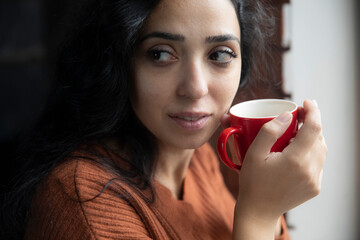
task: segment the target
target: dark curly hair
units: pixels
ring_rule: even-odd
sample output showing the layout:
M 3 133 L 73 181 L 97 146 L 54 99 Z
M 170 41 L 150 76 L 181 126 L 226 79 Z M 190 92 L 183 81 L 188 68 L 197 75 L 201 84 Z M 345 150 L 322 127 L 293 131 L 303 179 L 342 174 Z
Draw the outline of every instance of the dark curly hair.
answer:
M 129 98 L 131 58 L 134 51 L 137 47 L 139 34 L 146 19 L 161 0 L 87 0 L 79 19 L 60 47 L 57 64 L 57 80 L 53 87 L 53 91 L 46 107 L 38 122 L 20 145 L 19 154 L 23 168 L 18 182 L 13 189 L 4 199 L 1 224 L 4 229 L 3 233 L 12 234 L 1 239 L 18 238 L 23 237 L 26 218 L 35 188 L 44 176 L 82 144 L 100 140 L 107 137 L 117 137 L 120 144 L 130 151 L 131 161 L 131 172 L 126 172 L 105 159 L 102 164 L 107 166 L 109 170 L 123 176 L 127 176 L 129 183 L 137 187 L 151 187 L 151 178 L 156 157 L 156 145 L 153 137 L 137 118 L 132 110 Z M 242 70 L 240 87 L 248 83 L 250 70 L 254 67 L 253 58 L 254 51 L 265 51 L 267 44 L 263 30 L 264 20 L 268 21 L 266 12 L 260 2 L 252 0 L 231 0 L 236 11 L 241 31 Z M 141 179 L 141 184 L 133 182 L 134 176 Z M 9 233 L 10 228 L 13 232 Z

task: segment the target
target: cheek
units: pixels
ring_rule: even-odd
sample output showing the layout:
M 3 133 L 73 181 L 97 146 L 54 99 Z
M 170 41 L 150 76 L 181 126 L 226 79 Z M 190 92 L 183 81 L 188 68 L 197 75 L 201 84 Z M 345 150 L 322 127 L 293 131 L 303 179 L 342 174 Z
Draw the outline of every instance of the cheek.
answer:
M 146 71 L 138 71 L 134 76 L 134 83 L 132 87 L 131 102 L 135 111 L 150 111 L 150 108 L 154 110 L 157 108 L 161 108 L 168 98 L 169 92 L 169 88 L 160 77 L 155 74 L 152 74 Z
M 220 102 L 222 102 L 225 107 L 230 107 L 237 92 L 239 86 L 240 80 L 240 71 L 235 71 L 231 73 L 233 74 L 224 75 L 221 79 L 221 80 L 216 82 L 214 88 L 217 93 L 216 95 Z

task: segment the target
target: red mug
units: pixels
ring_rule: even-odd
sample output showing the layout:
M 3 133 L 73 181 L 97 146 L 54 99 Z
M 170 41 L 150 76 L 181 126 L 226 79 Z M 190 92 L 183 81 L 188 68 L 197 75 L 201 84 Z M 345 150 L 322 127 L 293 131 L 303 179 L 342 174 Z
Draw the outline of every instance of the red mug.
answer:
M 276 142 L 272 147 L 271 152 L 281 152 L 288 144 L 291 138 L 295 137 L 298 130 L 298 106 L 294 102 L 286 100 L 276 99 L 261 99 L 257 100 L 253 100 L 240 103 L 233 106 L 230 110 L 230 127 L 223 130 L 218 139 L 217 147 L 220 158 L 226 165 L 232 169 L 239 170 L 241 169 L 242 162 L 249 147 L 257 135 L 263 125 L 267 122 L 275 118 L 282 113 L 287 111 L 292 113 L 293 116 L 291 124 L 285 132 Z M 241 165 L 234 164 L 229 158 L 226 149 L 226 144 L 231 134 L 234 137 L 235 153 Z

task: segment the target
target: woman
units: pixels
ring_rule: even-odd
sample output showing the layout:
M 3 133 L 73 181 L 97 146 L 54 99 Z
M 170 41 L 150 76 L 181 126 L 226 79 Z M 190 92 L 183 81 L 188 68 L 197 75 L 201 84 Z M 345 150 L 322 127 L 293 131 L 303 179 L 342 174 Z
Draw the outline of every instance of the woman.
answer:
M 72 37 L 64 47 L 59 59 L 59 89 L 23 152 L 28 162 L 28 177 L 18 192 L 20 197 L 15 199 L 26 217 L 25 239 L 208 239 L 262 239 L 289 239 L 282 214 L 315 196 L 319 193 L 322 168 L 327 150 L 322 135 L 319 109 L 312 101 L 305 101 L 300 120 L 304 122 L 296 138 L 282 153 L 269 154 L 272 145 L 288 126 L 291 116 L 288 112 L 265 125 L 250 148 L 239 176 L 239 196 L 235 201 L 226 189 L 220 174 L 215 154 L 206 143 L 221 122 L 225 127 L 228 122 L 227 113 L 241 81 L 246 81 L 251 64 L 251 49 L 253 42 L 261 47 L 261 42 L 257 37 L 256 19 L 261 9 L 244 1 L 214 0 L 111 1 L 93 1 Z

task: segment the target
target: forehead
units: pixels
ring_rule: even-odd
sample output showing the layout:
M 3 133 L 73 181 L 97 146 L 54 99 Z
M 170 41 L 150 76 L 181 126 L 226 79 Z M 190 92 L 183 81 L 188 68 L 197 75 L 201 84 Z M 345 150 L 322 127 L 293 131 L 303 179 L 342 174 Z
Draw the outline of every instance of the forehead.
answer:
M 154 31 L 159 31 L 174 32 L 185 35 L 190 35 L 194 34 L 201 35 L 232 34 L 240 38 L 240 29 L 235 9 L 230 0 L 162 0 L 150 15 L 144 27 L 144 33 L 148 33 Z

